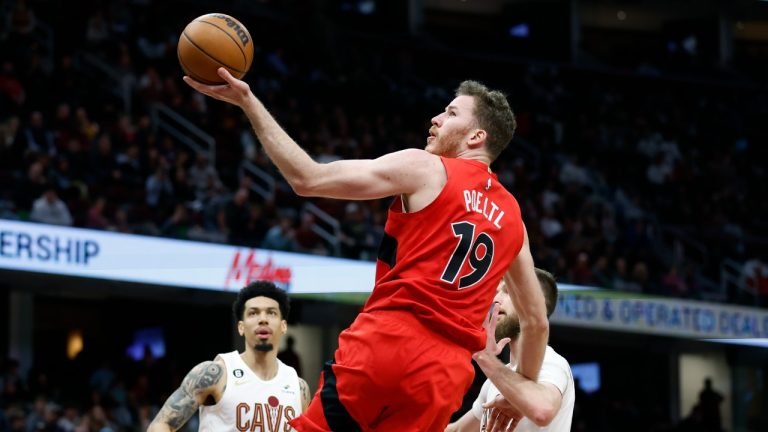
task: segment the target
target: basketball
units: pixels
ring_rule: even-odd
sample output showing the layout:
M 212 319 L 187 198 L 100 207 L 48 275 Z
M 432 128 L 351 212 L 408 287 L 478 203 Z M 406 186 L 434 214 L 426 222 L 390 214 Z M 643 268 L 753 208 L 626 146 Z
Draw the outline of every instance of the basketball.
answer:
M 254 49 L 250 34 L 244 25 L 234 18 L 225 14 L 213 13 L 198 17 L 186 26 L 180 37 L 177 49 L 178 58 L 184 73 L 195 80 L 205 84 L 220 84 L 225 82 L 217 73 L 218 67 L 224 67 L 236 78 L 242 78 L 250 68 L 253 58 Z

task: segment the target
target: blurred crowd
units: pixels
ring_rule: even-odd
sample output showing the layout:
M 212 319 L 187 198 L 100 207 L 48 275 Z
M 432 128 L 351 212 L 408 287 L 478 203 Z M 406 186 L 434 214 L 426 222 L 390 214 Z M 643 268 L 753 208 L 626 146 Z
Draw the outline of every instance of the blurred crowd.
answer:
M 27 375 L 20 373 L 18 362 L 7 358 L 3 363 L 0 378 L 0 422 L 0 431 L 19 432 L 47 431 L 52 432 L 96 432 L 145 431 L 163 402 L 180 384 L 185 372 L 177 370 L 176 362 L 163 358 L 157 360 L 147 348 L 143 358 L 137 361 L 127 357 L 119 360 L 98 360 L 81 356 L 58 366 L 56 370 L 31 369 Z M 197 431 L 196 417 L 181 430 Z
M 501 181 L 519 198 L 533 243 L 536 262 L 556 274 L 561 281 L 627 291 L 762 304 L 768 294 L 766 249 L 764 148 L 756 144 L 767 138 L 759 123 L 768 113 L 765 89 L 724 82 L 686 81 L 632 71 L 599 71 L 544 64 L 522 64 L 484 57 L 467 66 L 458 52 L 449 57 L 432 46 L 408 40 L 386 42 L 366 35 L 341 36 L 322 27 L 311 10 L 290 24 L 313 34 L 279 33 L 287 23 L 260 16 L 249 21 L 258 22 L 254 66 L 247 80 L 289 133 L 319 162 L 345 158 L 372 158 L 397 149 L 424 146 L 430 117 L 441 110 L 457 83 L 481 70 L 487 84 L 507 90 L 521 126 L 512 145 L 493 166 Z M 40 37 L 41 11 L 25 0 L 15 1 L 0 38 L 4 54 L 0 76 L 0 180 L 5 186 L 0 192 L 0 217 L 64 225 L 370 260 L 375 259 L 389 201 L 349 202 L 309 200 L 341 223 L 333 242 L 316 234 L 317 214 L 303 211 L 306 200 L 293 194 L 264 154 L 241 113 L 233 107 L 204 98 L 184 85 L 175 55 L 177 32 L 193 17 L 167 13 L 171 5 L 144 1 L 95 2 L 89 13 L 75 15 L 65 9 L 44 8 L 55 35 L 52 46 Z M 167 106 L 216 138 L 216 153 L 195 150 L 159 129 L 151 110 L 158 102 Z M 725 291 L 719 284 L 721 260 L 751 261 L 738 286 L 747 288 Z M 275 177 L 276 193 L 265 196 L 255 192 L 253 176 L 241 168 L 244 160 Z M 110 66 L 119 80 L 93 71 L 83 56 L 94 56 Z M 122 85 L 130 89 L 131 111 L 110 90 Z M 308 35 L 318 42 L 308 48 L 304 41 Z

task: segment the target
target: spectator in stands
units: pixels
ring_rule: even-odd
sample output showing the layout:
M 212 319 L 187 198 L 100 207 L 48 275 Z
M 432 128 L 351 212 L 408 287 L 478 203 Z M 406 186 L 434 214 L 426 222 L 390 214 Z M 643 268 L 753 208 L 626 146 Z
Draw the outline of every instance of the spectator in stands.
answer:
M 89 17 L 87 21 L 87 26 L 85 32 L 85 41 L 89 44 L 90 48 L 95 49 L 100 48 L 108 39 L 110 35 L 109 28 L 107 21 L 105 18 L 103 10 L 97 8 Z
M 152 175 L 147 178 L 145 186 L 146 198 L 146 202 L 149 207 L 157 210 L 161 215 L 174 204 L 175 199 L 174 188 L 172 183 L 168 177 L 167 169 L 164 163 L 160 163 Z
M 11 28 L 11 34 L 28 39 L 36 27 L 37 23 L 36 16 L 33 9 L 28 4 L 27 0 L 17 0 L 12 11 L 10 16 Z
M 289 216 L 280 216 L 278 224 L 269 229 L 262 244 L 263 248 L 276 250 L 289 251 L 296 251 L 295 238 L 295 232 L 293 226 L 293 222 Z
M 195 193 L 188 180 L 186 168 L 182 165 L 177 164 L 173 171 L 172 178 L 172 186 L 176 200 L 180 202 L 191 203 L 195 200 Z M 185 155 L 188 153 L 181 153 Z
M 765 262 L 758 258 L 752 258 L 743 265 L 740 285 L 742 288 L 742 292 L 738 294 L 741 302 L 749 304 L 757 304 L 761 306 L 768 306 L 768 266 Z
M 363 208 L 361 204 L 356 202 L 350 202 L 345 207 L 345 213 L 341 223 L 341 234 L 340 238 L 342 249 L 342 255 L 348 258 L 356 259 L 360 259 L 364 244 L 366 228 L 364 217 Z
M 608 265 L 609 260 L 605 255 L 601 255 L 596 259 L 591 271 L 592 275 L 593 282 L 596 286 L 604 288 L 609 287 L 611 283 Z
M 146 185 L 146 172 L 140 157 L 140 151 L 137 145 L 131 144 L 124 151 L 116 156 L 118 179 L 120 183 L 124 186 L 134 190 L 138 188 Z
M 31 221 L 49 224 L 67 226 L 71 226 L 73 221 L 69 210 L 63 201 L 59 199 L 57 192 L 54 187 L 48 187 L 40 198 L 35 201 L 30 216 Z
M 679 273 L 677 265 L 672 265 L 666 273 L 661 277 L 661 285 L 663 289 L 663 294 L 678 297 L 685 297 L 688 293 L 688 286 L 684 278 Z
M 210 162 L 209 156 L 204 152 L 197 153 L 195 163 L 189 168 L 188 173 L 189 181 L 195 191 L 197 199 L 205 202 L 212 182 L 215 189 L 220 188 L 220 182 L 217 171 Z
M 172 214 L 163 224 L 161 228 L 162 235 L 180 239 L 188 239 L 188 232 L 191 227 L 191 224 L 188 211 L 186 207 L 183 203 L 177 203 Z
M 115 432 L 118 430 L 111 420 L 110 420 L 106 411 L 102 405 L 93 405 L 89 411 L 83 416 L 80 426 L 81 430 L 87 431 L 110 432 Z
M 89 381 L 90 388 L 102 395 L 106 395 L 115 381 L 116 375 L 109 363 L 108 359 L 101 359 L 100 365 L 93 372 L 90 376 Z
M 295 231 L 295 244 L 298 252 L 320 255 L 328 255 L 329 252 L 325 245 L 322 238 L 312 229 L 315 224 L 315 217 L 310 213 L 306 212 L 301 217 L 301 221 L 298 228 Z
M 78 424 L 80 423 L 80 419 L 79 412 L 75 406 L 71 405 L 67 405 L 64 409 L 63 415 L 59 419 L 57 423 L 58 428 L 62 432 L 75 432 Z
M 617 290 L 628 290 L 627 286 L 629 283 L 629 278 L 627 272 L 627 263 L 625 258 L 621 257 L 615 259 L 613 273 L 612 282 L 610 287 Z
M 251 247 L 260 247 L 270 227 L 270 226 L 264 215 L 263 206 L 257 203 L 252 203 L 249 207 L 249 212 L 245 227 L 243 234 L 243 244 Z
M 105 215 L 106 200 L 103 196 L 99 196 L 88 210 L 86 222 L 86 227 L 96 229 L 105 230 L 111 228 L 112 224 Z
M 2 376 L 0 374 L 0 399 L 7 405 L 23 395 L 25 391 L 26 383 L 20 371 L 20 366 L 18 360 L 11 358 L 7 358 L 3 364 Z
M 129 222 L 128 217 L 128 213 L 124 207 L 118 207 L 115 211 L 114 215 L 115 227 L 115 231 L 122 233 L 129 234 L 134 233 L 134 229 Z
M 5 116 L 11 114 L 19 114 L 19 108 L 25 104 L 27 98 L 25 88 L 22 82 L 18 78 L 15 64 L 11 61 L 4 61 L 0 67 L 0 116 Z
M 89 182 L 107 187 L 112 186 L 119 175 L 116 159 L 112 146 L 112 141 L 109 134 L 103 133 L 98 137 L 95 147 L 92 152 L 89 173 Z
M 26 144 L 26 151 L 41 154 L 45 154 L 51 156 L 55 156 L 57 152 L 54 140 L 54 135 L 49 129 L 45 127 L 43 114 L 39 111 L 34 111 L 30 114 L 29 125 L 23 130 L 23 138 Z
M 26 425 L 26 420 L 25 413 L 20 404 L 16 403 L 14 404 L 9 404 L 6 410 L 7 419 L 8 431 L 13 432 L 27 432 Z
M 245 245 L 246 230 L 249 217 L 249 191 L 245 188 L 239 188 L 231 199 L 226 205 L 224 210 L 226 221 L 226 225 L 229 231 L 228 241 L 233 244 Z
M 648 287 L 648 269 L 646 263 L 639 261 L 634 264 L 630 279 L 623 286 L 623 290 L 639 293 L 644 292 Z
M 20 145 L 19 135 L 20 131 L 20 120 L 18 116 L 11 116 L 0 122 L 0 168 L 10 169 L 14 167 L 21 159 L 23 152 Z M 1 89 L 2 83 L 0 84 Z
M 72 175 L 69 160 L 65 157 L 61 156 L 53 159 L 53 165 L 50 170 L 50 180 L 53 186 L 59 190 L 63 191 L 67 191 L 73 186 Z
M 571 272 L 571 281 L 576 284 L 583 285 L 593 285 L 594 281 L 593 275 L 589 260 L 589 255 L 585 252 L 580 252 L 577 257 L 576 263 Z
M 68 138 L 66 143 L 63 146 L 62 157 L 66 159 L 69 166 L 70 179 L 81 182 L 86 180 L 88 171 L 88 156 L 83 147 L 83 144 L 77 136 Z
M 76 110 L 75 115 L 77 126 L 77 131 L 86 142 L 90 142 L 95 139 L 101 130 L 101 128 L 99 124 L 91 119 L 87 111 L 84 107 L 78 107 Z M 110 151 L 111 149 L 111 138 L 110 140 Z
M 26 427 L 28 432 L 31 432 L 45 430 L 46 420 L 45 422 L 46 410 L 46 406 L 48 405 L 48 401 L 45 396 L 39 395 L 34 400 L 31 411 L 26 420 L 27 425 Z

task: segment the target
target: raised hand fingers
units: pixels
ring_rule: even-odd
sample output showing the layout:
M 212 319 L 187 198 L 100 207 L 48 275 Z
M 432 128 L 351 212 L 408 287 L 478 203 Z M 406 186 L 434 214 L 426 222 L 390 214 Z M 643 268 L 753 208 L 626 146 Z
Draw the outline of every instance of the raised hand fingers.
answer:
M 487 432 L 499 432 L 506 431 L 509 425 L 512 421 L 512 419 L 502 412 L 496 409 L 491 409 L 488 417 L 489 419 L 487 428 Z
M 518 425 L 521 419 L 519 417 L 517 418 L 512 418 L 508 425 L 506 429 L 506 432 L 512 432 Z
M 511 338 L 506 337 L 502 339 L 497 342 L 496 347 L 496 355 L 500 354 L 506 345 L 511 342 Z
M 497 303 L 495 302 L 494 301 L 491 305 L 488 313 L 487 320 L 484 322 L 483 327 L 487 329 L 492 325 L 495 327 L 496 320 L 498 316 L 498 312 Z
M 494 409 L 496 410 L 501 409 L 506 410 L 512 407 L 507 400 L 503 396 L 499 394 L 493 399 L 484 403 L 482 407 L 486 409 Z
M 235 77 L 233 77 L 229 71 L 225 68 L 223 67 L 219 67 L 217 71 L 218 75 L 224 79 L 225 81 L 231 85 L 238 81 Z
M 226 87 L 229 85 L 209 85 L 201 83 L 188 76 L 183 77 L 184 82 L 194 89 L 201 93 L 205 94 L 212 97 L 216 97 L 214 92 L 218 88 L 222 87 Z

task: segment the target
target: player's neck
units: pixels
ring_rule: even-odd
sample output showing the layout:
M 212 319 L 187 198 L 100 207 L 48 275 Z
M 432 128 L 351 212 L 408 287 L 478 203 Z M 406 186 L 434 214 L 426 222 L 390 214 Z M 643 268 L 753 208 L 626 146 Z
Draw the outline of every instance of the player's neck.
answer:
M 476 148 L 468 148 L 462 150 L 457 154 L 456 158 L 478 161 L 490 166 L 491 161 L 488 155 L 484 150 Z
M 245 351 L 241 356 L 243 360 L 260 379 L 267 381 L 275 377 L 278 371 L 277 353 L 274 349 L 267 352 L 260 351 L 250 348 Z
M 512 365 L 516 365 L 518 360 L 519 348 L 519 338 L 515 338 L 509 343 L 510 353 L 509 363 Z

